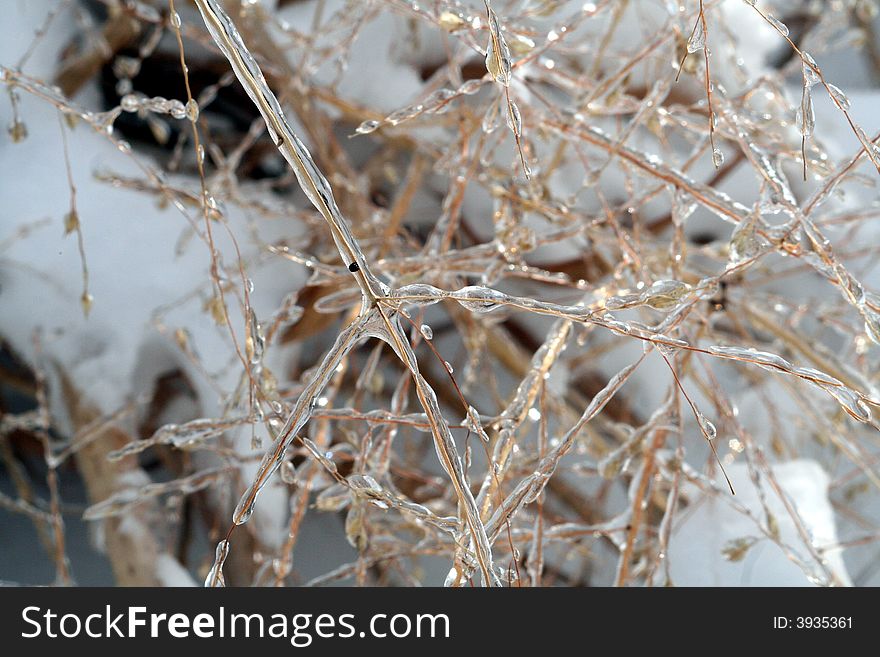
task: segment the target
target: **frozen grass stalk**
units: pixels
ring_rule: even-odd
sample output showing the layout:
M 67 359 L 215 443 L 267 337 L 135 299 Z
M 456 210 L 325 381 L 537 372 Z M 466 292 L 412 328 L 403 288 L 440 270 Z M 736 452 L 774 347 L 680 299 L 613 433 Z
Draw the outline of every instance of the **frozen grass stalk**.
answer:
M 391 316 L 394 309 L 380 305 L 384 286 L 373 275 L 345 219 L 339 210 L 328 182 L 315 164 L 308 150 L 291 129 L 277 100 L 230 18 L 214 0 L 197 0 L 197 4 L 210 33 L 229 61 L 242 85 L 259 110 L 276 145 L 295 172 L 301 188 L 325 219 L 344 263 L 355 263 L 359 266 L 351 272 L 362 290 L 362 307 L 357 321 L 339 337 L 344 338 L 326 358 L 320 372 L 297 402 L 297 410 L 290 416 L 275 443 L 265 455 L 254 481 L 245 493 L 236 508 L 233 518 L 234 525 L 245 523 L 253 511 L 257 495 L 280 465 L 290 445 L 307 421 L 317 397 L 345 354 L 368 331 L 368 324 L 380 322 L 382 327 L 376 335 L 390 344 L 412 374 L 418 396 L 430 421 L 440 462 L 451 479 L 464 510 L 465 520 L 474 542 L 476 554 L 486 585 L 496 584 L 498 579 L 492 565 L 491 549 L 472 494 L 464 478 L 462 464 L 447 424 L 439 408 L 435 394 L 419 372 L 415 355 L 397 320 Z

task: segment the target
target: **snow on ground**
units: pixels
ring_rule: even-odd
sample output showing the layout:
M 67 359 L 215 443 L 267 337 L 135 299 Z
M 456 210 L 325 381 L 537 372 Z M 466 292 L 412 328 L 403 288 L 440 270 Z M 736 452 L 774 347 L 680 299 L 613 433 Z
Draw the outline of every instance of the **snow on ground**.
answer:
M 668 551 L 671 581 L 677 586 L 806 586 L 808 580 L 803 570 L 786 556 L 778 545 L 764 538 L 753 520 L 731 506 L 729 498 L 722 499 L 705 498 L 694 507 L 679 509 Z M 815 547 L 832 546 L 838 542 L 833 510 L 827 498 L 828 475 L 817 462 L 806 460 L 796 460 L 776 465 L 772 469 L 781 489 L 796 510 Z M 752 481 L 745 464 L 737 463 L 729 468 L 728 472 L 737 494 L 734 502 L 747 508 L 759 522 L 765 522 L 765 515 L 758 490 Z M 776 520 L 782 542 L 791 546 L 807 561 L 797 527 L 782 498 L 770 492 L 766 501 L 767 507 Z M 840 553 L 832 550 L 827 553 L 827 566 L 846 586 L 851 584 Z M 686 485 L 682 493 L 687 498 L 690 487 Z

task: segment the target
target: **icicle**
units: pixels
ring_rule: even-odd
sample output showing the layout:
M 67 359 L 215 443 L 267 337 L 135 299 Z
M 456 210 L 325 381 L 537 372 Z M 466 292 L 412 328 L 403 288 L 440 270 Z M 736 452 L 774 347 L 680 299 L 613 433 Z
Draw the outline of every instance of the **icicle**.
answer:
M 205 587 L 226 587 L 224 576 L 222 570 L 229 551 L 229 542 L 224 539 L 219 542 L 215 551 L 215 559 L 205 581 Z
M 796 113 L 795 122 L 799 131 L 804 138 L 809 137 L 813 134 L 815 126 L 815 116 L 811 92 L 809 86 L 804 86 L 803 90 L 801 103 Z

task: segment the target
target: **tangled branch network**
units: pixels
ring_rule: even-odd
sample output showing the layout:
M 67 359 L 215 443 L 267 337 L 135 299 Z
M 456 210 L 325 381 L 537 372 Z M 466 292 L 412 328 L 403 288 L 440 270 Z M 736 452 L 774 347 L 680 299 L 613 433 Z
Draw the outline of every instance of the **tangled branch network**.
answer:
M 0 234 L 0 297 L 11 311 L 0 322 L 5 368 L 27 401 L 0 407 L 0 445 L 12 492 L 0 491 L 0 509 L 29 523 L 47 550 L 57 584 L 76 582 L 78 565 L 68 536 L 80 522 L 102 527 L 102 547 L 117 583 L 440 585 L 876 584 L 880 512 L 877 369 L 880 317 L 876 247 L 880 153 L 875 89 L 845 93 L 831 80 L 859 61 L 859 80 L 880 78 L 874 1 L 813 2 L 484 0 L 62 1 L 23 9 L 43 15 L 12 63 L 2 60 L 11 145 L 3 153 L 4 196 L 15 200 L 16 225 Z M 62 262 L 48 260 L 60 239 L 42 215 L 59 216 L 76 247 Z M 63 497 L 63 477 L 81 480 L 88 503 L 83 513 Z M 61 163 L 50 173 L 21 165 L 35 157 Z

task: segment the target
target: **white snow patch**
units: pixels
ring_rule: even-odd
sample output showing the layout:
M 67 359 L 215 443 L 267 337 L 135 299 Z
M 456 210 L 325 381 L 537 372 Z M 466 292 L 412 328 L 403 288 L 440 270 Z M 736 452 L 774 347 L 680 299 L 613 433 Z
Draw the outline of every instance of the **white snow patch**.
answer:
M 197 583 L 190 574 L 174 557 L 167 553 L 163 553 L 158 556 L 156 563 L 156 574 L 161 585 L 165 587 L 196 587 Z
M 787 558 L 779 546 L 767 539 L 759 540 L 746 553 L 740 562 L 726 560 L 723 550 L 739 539 L 762 536 L 754 521 L 736 510 L 723 499 L 712 497 L 699 502 L 691 509 L 680 509 L 667 554 L 672 582 L 680 586 L 809 586 L 811 582 L 800 567 Z M 812 460 L 796 460 L 772 466 L 772 470 L 781 488 L 789 498 L 811 536 L 814 549 L 832 545 L 838 541 L 833 512 L 827 496 L 829 477 L 820 465 Z M 801 559 L 809 561 L 807 551 L 783 502 L 765 481 L 762 486 L 766 492 L 768 506 L 777 521 L 782 542 L 792 547 Z M 764 523 L 764 515 L 759 497 L 745 464 L 738 463 L 726 468 L 737 492 L 735 499 Z M 828 568 L 846 585 L 852 584 L 840 554 L 829 550 L 826 554 Z M 696 490 L 686 485 L 682 493 L 693 497 Z

